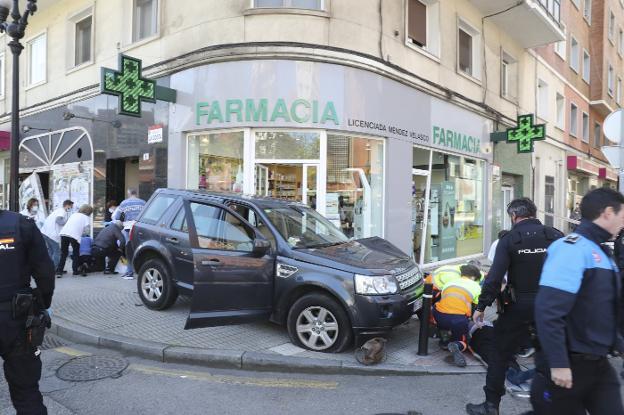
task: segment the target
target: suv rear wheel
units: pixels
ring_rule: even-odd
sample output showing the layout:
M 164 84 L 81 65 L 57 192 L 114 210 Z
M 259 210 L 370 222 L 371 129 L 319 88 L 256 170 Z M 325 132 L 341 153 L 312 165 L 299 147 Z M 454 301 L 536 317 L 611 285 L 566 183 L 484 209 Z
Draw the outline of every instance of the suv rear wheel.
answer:
M 170 277 L 168 269 L 161 259 L 150 259 L 143 264 L 140 269 L 137 280 L 137 289 L 142 302 L 149 308 L 155 310 L 163 310 L 169 308 L 176 300 L 178 296 L 177 288 Z
M 293 304 L 288 313 L 287 326 L 291 341 L 296 345 L 309 350 L 323 352 L 341 352 L 352 343 L 353 333 L 349 318 L 341 305 L 334 299 L 324 294 L 318 293 L 311 293 L 300 298 Z

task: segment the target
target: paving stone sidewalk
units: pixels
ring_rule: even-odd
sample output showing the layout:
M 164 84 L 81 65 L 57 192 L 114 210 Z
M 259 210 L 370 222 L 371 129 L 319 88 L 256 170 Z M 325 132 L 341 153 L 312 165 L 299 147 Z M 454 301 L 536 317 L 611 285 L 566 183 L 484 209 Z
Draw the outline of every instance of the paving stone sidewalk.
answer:
M 296 347 L 290 342 L 285 328 L 268 322 L 188 330 L 183 329 L 190 305 L 190 298 L 181 296 L 170 310 L 152 312 L 143 305 L 137 293 L 136 280 L 124 280 L 120 277 L 100 274 L 91 274 L 87 277 L 65 276 L 58 280 L 53 303 L 53 317 L 99 332 L 104 338 L 107 334 L 172 345 L 217 350 L 259 352 L 267 354 L 321 359 L 353 365 L 358 365 L 352 350 L 338 354 L 312 352 Z M 425 367 L 437 372 L 457 373 L 462 370 L 447 363 L 448 352 L 440 349 L 435 339 L 430 339 L 428 356 L 417 356 L 419 323 L 415 318 L 397 328 L 390 334 L 387 345 L 388 357 L 386 362 L 375 367 L 380 369 L 397 365 Z M 467 372 L 485 371 L 484 367 L 475 359 L 469 357 Z

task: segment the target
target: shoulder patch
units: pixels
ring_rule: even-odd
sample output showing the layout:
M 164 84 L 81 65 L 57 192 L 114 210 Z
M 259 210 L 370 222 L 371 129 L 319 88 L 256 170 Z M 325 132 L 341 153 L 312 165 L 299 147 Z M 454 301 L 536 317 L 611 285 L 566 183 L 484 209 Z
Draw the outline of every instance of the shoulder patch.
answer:
M 564 240 L 564 242 L 568 243 L 573 244 L 577 243 L 581 238 L 580 235 L 574 234 L 570 234 L 572 235 L 568 235 Z

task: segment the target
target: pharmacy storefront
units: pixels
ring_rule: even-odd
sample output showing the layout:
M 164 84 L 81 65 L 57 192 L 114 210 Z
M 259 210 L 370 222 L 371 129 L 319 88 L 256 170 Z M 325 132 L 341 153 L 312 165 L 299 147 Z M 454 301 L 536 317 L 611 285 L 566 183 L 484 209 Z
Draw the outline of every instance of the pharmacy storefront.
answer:
M 422 262 L 430 263 L 483 253 L 487 205 L 487 172 L 492 163 L 488 140 L 491 124 L 489 120 L 380 75 L 359 69 L 326 63 L 286 60 L 258 60 L 220 63 L 189 69 L 172 75 L 170 85 L 178 91 L 178 100 L 170 109 L 168 186 L 262 195 L 305 203 L 330 219 L 350 237 L 359 238 L 378 236 L 386 238 Z

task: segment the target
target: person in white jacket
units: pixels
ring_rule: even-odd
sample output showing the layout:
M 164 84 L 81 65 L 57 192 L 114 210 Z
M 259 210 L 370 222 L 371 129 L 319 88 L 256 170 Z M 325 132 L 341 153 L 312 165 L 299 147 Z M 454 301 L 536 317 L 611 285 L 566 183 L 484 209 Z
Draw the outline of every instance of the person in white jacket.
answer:
M 81 206 L 78 212 L 71 215 L 63 227 L 60 232 L 61 242 L 61 255 L 59 263 L 56 270 L 56 274 L 57 278 L 61 278 L 64 270 L 65 264 L 69 251 L 70 244 L 72 248 L 72 269 L 74 275 L 79 275 L 79 258 L 80 242 L 82 235 L 90 232 L 91 216 L 94 210 L 92 206 L 86 204 Z
M 43 224 L 41 231 L 45 240 L 49 255 L 54 263 L 55 267 L 57 267 L 60 260 L 60 232 L 62 228 L 66 223 L 71 215 L 74 203 L 70 200 L 65 200 L 62 206 L 54 210 L 46 219 Z

